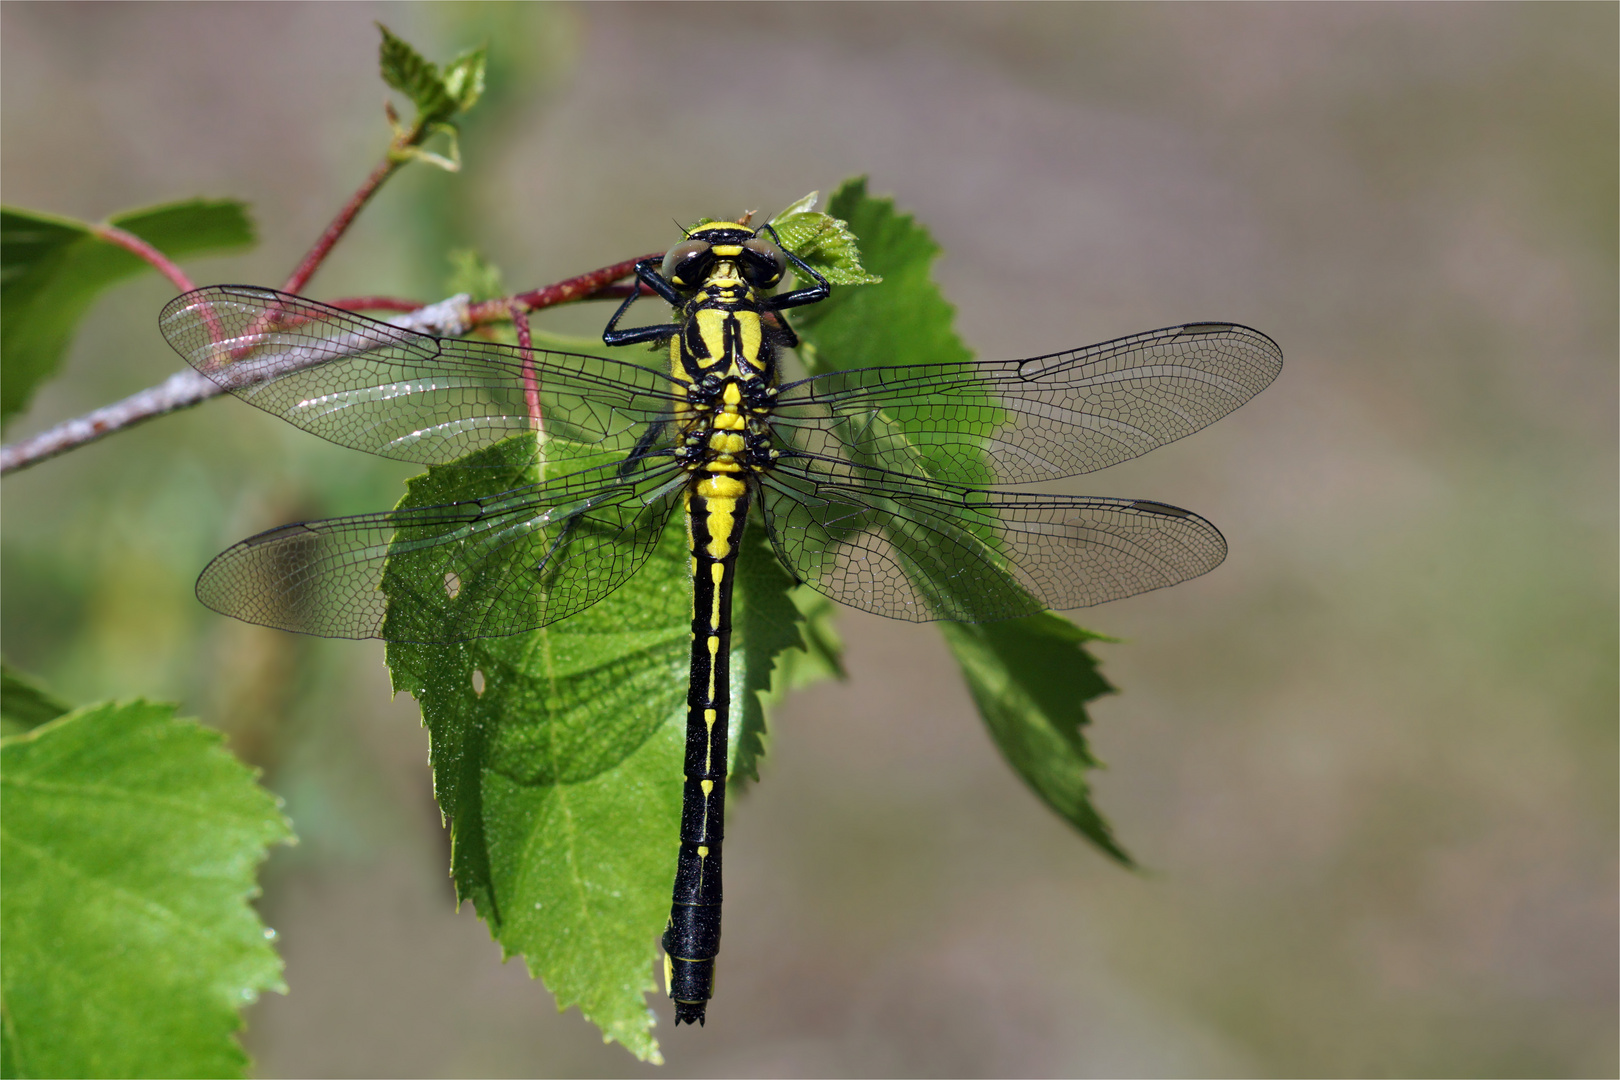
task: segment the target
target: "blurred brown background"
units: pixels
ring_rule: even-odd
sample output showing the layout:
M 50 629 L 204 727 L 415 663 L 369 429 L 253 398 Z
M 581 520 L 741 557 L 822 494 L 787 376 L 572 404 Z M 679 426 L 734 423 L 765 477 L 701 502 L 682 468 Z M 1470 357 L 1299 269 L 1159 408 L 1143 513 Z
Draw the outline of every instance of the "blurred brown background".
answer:
M 1236 319 L 1271 333 L 1288 356 L 1278 384 L 1209 432 L 1063 490 L 1158 499 L 1194 508 L 1223 527 L 1233 555 L 1204 580 L 1078 615 L 1124 643 L 1098 649 L 1121 694 L 1094 709 L 1100 802 L 1149 873 L 1121 872 L 1045 811 L 1000 762 L 935 631 L 846 613 L 851 682 L 801 693 L 778 715 L 764 784 L 734 807 L 723 972 L 707 1029 L 674 1031 L 658 999 L 667 1075 L 1614 1075 L 1616 1071 L 1616 402 L 1617 10 L 1614 5 L 726 6 L 7 5 L 0 9 L 4 200 L 88 218 L 199 193 L 252 202 L 265 240 L 254 254 L 192 266 L 196 280 L 276 284 L 385 146 L 374 18 L 440 59 L 488 39 L 492 89 L 466 126 L 461 177 L 417 169 L 386 190 L 308 292 L 442 296 L 449 247 L 476 247 L 527 288 L 668 244 L 679 221 L 778 207 L 857 172 L 917 214 L 947 250 L 937 270 L 968 343 L 986 356 L 1023 356 L 1191 319 Z M 271 861 L 261 909 L 281 934 L 291 992 L 250 1009 L 246 1039 L 263 1076 L 650 1075 L 551 1000 L 452 898 L 414 703 L 389 700 L 379 645 L 301 640 L 213 617 L 190 594 L 196 571 L 226 542 L 290 519 L 387 507 L 407 470 L 330 446 L 232 401 L 215 401 L 10 477 L 4 485 L 4 651 L 73 700 L 156 695 L 223 727 L 285 797 L 304 842 Z M 155 382 L 178 366 L 154 328 L 169 289 L 153 277 L 105 297 L 12 439 Z M 609 312 L 593 305 L 545 324 L 590 334 Z

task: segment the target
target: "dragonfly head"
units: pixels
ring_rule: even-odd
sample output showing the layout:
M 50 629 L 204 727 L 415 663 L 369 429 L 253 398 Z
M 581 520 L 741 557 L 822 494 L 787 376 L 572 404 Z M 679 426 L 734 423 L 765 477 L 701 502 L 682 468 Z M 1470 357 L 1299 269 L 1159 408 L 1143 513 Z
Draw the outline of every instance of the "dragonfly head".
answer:
M 755 231 L 737 223 L 717 222 L 694 231 L 687 239 L 666 252 L 661 274 L 677 289 L 688 292 L 695 291 L 708 281 L 724 277 L 739 278 L 754 289 L 764 290 L 775 286 L 781 279 L 786 267 L 786 257 L 778 246 L 763 234 L 764 230 Z

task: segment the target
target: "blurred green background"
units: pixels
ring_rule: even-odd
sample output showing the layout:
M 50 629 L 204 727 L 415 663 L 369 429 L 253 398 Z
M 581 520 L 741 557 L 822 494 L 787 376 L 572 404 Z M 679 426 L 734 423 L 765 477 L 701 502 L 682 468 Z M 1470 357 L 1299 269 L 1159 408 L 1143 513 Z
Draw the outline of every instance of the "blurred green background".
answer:
M 452 247 L 477 247 L 523 289 L 668 245 L 678 222 L 778 207 L 858 172 L 920 217 L 947 250 L 937 270 L 968 343 L 986 357 L 1027 356 L 1186 320 L 1235 319 L 1271 333 L 1288 357 L 1276 386 L 1199 437 L 1061 489 L 1185 504 L 1222 526 L 1233 554 L 1206 579 L 1080 614 L 1082 624 L 1127 640 L 1098 649 L 1120 694 L 1094 709 L 1100 802 L 1149 873 L 1123 873 L 1042 808 L 1000 762 L 935 631 L 844 612 L 851 681 L 799 694 L 778 715 L 764 783 L 733 807 L 725 947 L 711 1027 L 675 1031 L 658 999 L 667 1075 L 1615 1075 L 1616 1068 L 1617 7 L 1609 5 L 1010 6 L 57 5 L 0 6 L 0 174 L 7 203 L 87 218 L 197 194 L 249 199 L 264 236 L 255 253 L 191 265 L 195 280 L 277 284 L 385 146 L 374 18 L 439 60 L 488 39 L 493 82 L 464 128 L 462 176 L 415 168 L 387 189 L 306 292 L 441 297 Z M 224 399 L 7 477 L 3 491 L 4 652 L 73 701 L 155 695 L 220 726 L 285 798 L 304 842 L 271 860 L 260 907 L 280 933 L 291 991 L 250 1008 L 245 1039 L 263 1076 L 651 1075 L 501 957 L 470 909 L 456 914 L 415 704 L 389 698 L 380 645 L 304 640 L 214 617 L 192 599 L 194 575 L 223 545 L 275 523 L 391 506 L 408 469 L 329 445 Z M 154 327 L 170 289 L 153 276 L 99 302 L 58 378 L 6 434 L 12 440 L 156 382 L 178 366 Z M 546 328 L 593 334 L 610 312 L 600 304 L 544 318 Z

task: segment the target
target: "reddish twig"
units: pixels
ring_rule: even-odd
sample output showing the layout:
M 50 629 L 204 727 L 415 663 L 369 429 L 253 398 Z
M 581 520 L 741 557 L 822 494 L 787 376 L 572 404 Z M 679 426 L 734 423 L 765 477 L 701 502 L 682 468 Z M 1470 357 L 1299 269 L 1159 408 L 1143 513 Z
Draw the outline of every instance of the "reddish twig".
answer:
M 384 159 L 378 163 L 332 220 L 283 285 L 281 292 L 299 293 L 307 283 L 351 225 L 359 213 L 387 180 L 410 159 L 410 149 L 418 146 L 431 134 L 432 128 L 424 126 L 420 117 L 407 129 L 400 127 L 390 104 L 385 110 L 395 133 Z
M 633 284 L 615 284 L 606 286 L 589 295 L 584 299 L 597 300 L 622 299 L 634 293 L 644 297 L 648 297 L 656 295 L 653 290 L 644 284 L 638 282 Z
M 645 259 L 656 259 L 662 257 L 659 253 L 618 263 L 568 279 L 562 282 L 506 299 L 490 300 L 473 305 L 469 312 L 470 320 L 476 324 L 503 321 L 509 316 L 512 302 L 520 303 L 529 311 L 595 297 L 617 281 L 633 273 L 636 263 Z
M 522 373 L 526 405 L 532 428 L 543 438 L 544 423 L 540 399 L 540 388 L 534 365 L 531 333 L 527 308 L 520 302 L 514 299 L 509 306 L 522 358 Z
M 381 186 L 403 163 L 391 154 L 377 165 L 329 224 L 283 285 L 282 292 L 298 293 L 312 276 L 367 203 Z
M 189 278 L 181 269 L 160 251 L 143 239 L 116 226 L 107 223 L 89 227 L 99 238 L 128 250 L 155 268 L 171 281 L 180 292 L 189 292 L 195 287 Z
M 354 312 L 377 311 L 389 311 L 405 313 L 418 311 L 425 306 L 420 302 L 408 299 L 376 296 L 341 298 L 324 302 L 331 306 Z

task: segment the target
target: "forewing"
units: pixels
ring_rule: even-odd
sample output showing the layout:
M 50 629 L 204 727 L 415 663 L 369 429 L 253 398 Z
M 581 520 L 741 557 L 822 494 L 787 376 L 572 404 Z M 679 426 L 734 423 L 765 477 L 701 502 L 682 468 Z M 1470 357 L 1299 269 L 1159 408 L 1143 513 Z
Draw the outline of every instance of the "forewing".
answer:
M 912 621 L 949 620 L 980 622 L 1093 605 L 1172 585 L 1212 570 L 1225 558 L 1226 542 L 1214 525 L 1185 510 L 1151 501 L 992 492 L 936 483 L 921 483 L 898 475 L 830 459 L 786 458 L 764 478 L 762 501 L 773 544 L 781 560 L 805 583 L 835 600 L 876 614 Z
M 817 376 L 782 388 L 772 425 L 787 444 L 803 452 L 969 486 L 1021 484 L 1092 472 L 1134 457 L 1199 430 L 1243 404 L 1270 383 L 1281 370 L 1282 354 L 1275 342 L 1258 331 L 1232 323 L 1197 323 L 1162 329 L 1081 349 L 1023 360 L 954 363 L 858 369 Z
M 252 623 L 321 636 L 419 642 L 446 642 L 514 634 L 563 619 L 597 602 L 630 578 L 656 544 L 678 499 L 681 471 L 667 458 L 639 462 L 632 469 L 600 468 L 470 501 L 286 525 L 235 544 L 212 561 L 198 580 L 197 597 L 211 609 Z
M 179 296 L 162 310 L 159 327 L 173 348 L 194 368 L 241 399 L 331 442 L 391 458 L 425 464 L 448 463 L 522 432 L 533 432 L 541 455 L 585 464 L 594 457 L 624 454 L 648 427 L 670 414 L 675 385 L 667 375 L 638 365 L 581 354 L 529 350 L 490 342 L 433 337 L 295 296 L 245 286 L 213 286 Z

